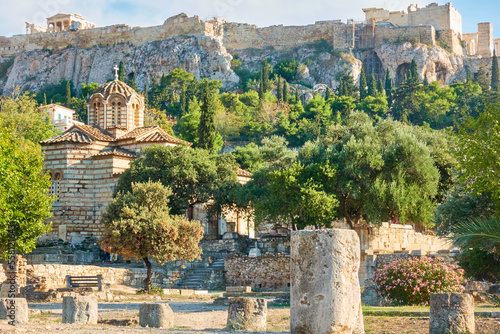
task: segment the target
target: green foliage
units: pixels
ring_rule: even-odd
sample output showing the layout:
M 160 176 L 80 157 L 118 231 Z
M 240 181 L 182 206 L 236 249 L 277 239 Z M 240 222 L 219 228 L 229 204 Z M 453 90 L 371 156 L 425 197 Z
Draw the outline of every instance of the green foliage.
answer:
M 464 249 L 459 257 L 459 266 L 464 269 L 466 278 L 478 281 L 488 281 L 494 283 L 500 281 L 500 259 L 490 252 L 477 249 Z
M 291 82 L 295 80 L 297 72 L 298 65 L 295 59 L 291 60 L 293 61 L 284 61 L 280 62 L 274 66 L 274 73 L 279 76 L 283 77 L 286 81 Z
M 192 143 L 196 143 L 198 139 L 198 127 L 200 122 L 201 112 L 200 106 L 196 97 L 193 97 L 189 104 L 187 113 L 183 115 L 180 119 L 178 123 L 178 128 L 181 138 L 187 141 Z
M 115 192 L 131 192 L 133 182 L 145 183 L 150 180 L 154 182 L 159 181 L 165 186 L 171 188 L 172 194 L 169 198 L 169 206 L 173 214 L 184 214 L 190 205 L 197 203 L 205 203 L 213 197 L 222 184 L 232 181 L 236 181 L 236 162 L 214 155 L 203 149 L 191 148 L 181 145 L 174 147 L 169 147 L 154 145 L 144 149 L 140 157 L 132 162 L 129 169 L 122 174 L 119 180 Z
M 41 105 L 45 100 L 50 103 L 54 103 L 64 105 L 66 102 L 68 91 L 67 87 L 68 81 L 63 79 L 57 84 L 48 84 L 41 88 L 36 94 L 36 101 Z M 74 88 L 72 81 L 69 81 L 70 88 L 70 92 L 71 96 L 76 96 Z
M 452 225 L 450 228 L 451 235 L 449 237 L 453 242 L 456 245 L 463 248 L 471 248 L 486 251 L 492 253 L 498 258 L 500 258 L 500 220 L 497 218 L 491 217 L 493 218 L 477 219 L 472 219 Z
M 368 96 L 377 97 L 378 94 L 377 89 L 377 83 L 374 74 L 372 73 L 368 82 L 368 86 L 367 93 Z
M 465 222 L 471 219 L 485 219 L 495 215 L 495 208 L 492 202 L 489 194 L 473 195 L 467 185 L 462 182 L 454 184 L 452 188 L 448 191 L 444 200 L 439 206 L 436 211 L 434 221 L 439 235 L 449 235 L 451 227 L 459 223 Z
M 264 192 L 265 196 L 260 196 L 254 200 L 255 218 L 256 223 L 271 222 L 277 225 L 290 225 L 294 230 L 301 229 L 311 225 L 329 227 L 336 217 L 336 209 L 338 202 L 334 194 L 325 191 L 324 187 L 332 187 L 335 180 L 335 169 L 326 162 L 319 164 L 313 164 L 306 167 L 299 163 L 295 163 L 285 170 L 279 169 L 264 176 L 267 182 Z
M 0 213 L 0 258 L 5 259 L 10 257 L 8 244 L 10 240 L 9 229 L 13 228 L 15 241 L 15 250 L 23 255 L 35 249 L 37 239 L 42 235 L 51 230 L 50 224 L 45 224 L 44 220 L 51 216 L 51 208 L 54 198 L 47 193 L 50 186 L 50 176 L 44 172 L 44 164 L 40 146 L 29 141 L 7 127 L 0 126 Z
M 15 57 L 6 57 L 6 59 L 1 62 L 0 63 L 0 80 L 7 78 L 7 74 L 8 70 L 12 67 L 13 63 L 14 63 Z
M 382 222 L 394 214 L 403 222 L 411 221 L 416 224 L 429 225 L 436 205 L 434 200 L 438 192 L 440 174 L 426 142 L 415 135 L 417 129 L 389 120 L 378 122 L 375 127 L 366 114 L 357 112 L 349 115 L 346 119 L 344 125 L 331 126 L 326 135 L 321 141 L 304 145 L 299 155 L 301 161 L 306 164 L 312 162 L 329 161 L 336 166 L 337 176 L 335 191 L 340 202 L 339 216 L 346 218 L 347 223 L 352 226 L 363 218 L 372 223 Z
M 147 108 L 144 113 L 144 126 L 158 126 L 167 133 L 173 135 L 173 131 L 172 127 L 173 125 L 171 120 L 169 120 L 165 112 L 166 111 L 162 111 L 152 108 Z
M 373 276 L 374 285 L 375 289 L 379 295 L 386 298 L 396 305 L 429 305 L 430 301 L 430 297 L 432 293 L 454 292 L 460 292 L 464 289 L 462 285 L 463 279 L 463 270 L 452 264 L 447 264 L 441 259 L 435 259 L 423 256 L 419 258 L 412 258 L 397 260 L 392 262 L 381 268 L 377 268 Z
M 369 95 L 358 104 L 358 110 L 367 113 L 371 118 L 375 119 L 384 118 L 388 110 L 388 105 L 387 98 L 383 95 L 378 95 L 375 97 Z
M 93 82 L 89 84 L 82 83 L 82 87 L 80 91 L 80 97 L 87 99 L 96 92 L 99 87 L 100 86 L 96 83 Z
M 46 111 L 38 109 L 34 96 L 28 93 L 20 94 L 15 93 L 12 97 L 0 97 L 0 127 L 9 132 L 15 137 L 22 137 L 36 144 L 57 134 L 57 131 L 51 123 L 47 116 Z
M 385 91 L 388 101 L 389 108 L 392 104 L 392 79 L 391 79 L 389 70 L 387 67 L 386 73 L 385 84 L 384 82 Z
M 492 58 L 492 67 L 491 72 L 492 70 L 491 77 L 491 90 L 496 92 L 500 92 L 500 71 L 498 63 L 498 58 L 496 54 L 496 52 L 494 52 L 494 54 Z
M 102 221 L 104 225 L 104 232 L 101 238 L 100 243 L 106 251 L 122 255 L 128 258 L 142 259 L 145 263 L 147 268 L 147 276 L 144 281 L 145 292 L 150 290 L 152 269 L 150 258 L 160 264 L 170 261 L 180 260 L 191 261 L 199 258 L 202 251 L 198 245 L 203 235 L 203 227 L 199 222 L 188 221 L 182 216 L 175 216 L 170 214 L 169 199 L 172 195 L 171 189 L 165 187 L 159 182 L 148 181 L 147 183 L 131 183 L 131 191 L 125 193 L 119 192 L 112 202 L 108 205 L 102 216 Z
M 119 80 L 123 82 L 125 82 L 125 68 L 123 60 L 121 60 L 119 64 L 118 79 Z
M 361 73 L 359 79 L 359 86 L 360 100 L 362 100 L 368 95 L 367 88 L 367 83 L 364 68 L 361 71 Z
M 70 108 L 71 104 L 71 87 L 70 82 L 67 82 L 66 85 L 66 93 L 65 106 L 68 108 Z
M 465 119 L 459 129 L 456 148 L 454 153 L 460 165 L 460 169 L 463 173 L 460 178 L 461 181 L 466 181 L 472 188 L 475 194 L 489 193 L 496 206 L 497 210 L 500 209 L 500 183 L 498 183 L 496 175 L 500 174 L 500 124 L 498 120 L 500 119 L 500 105 L 496 104 L 492 104 L 476 119 L 469 117 Z
M 206 82 L 203 98 L 203 103 L 201 107 L 200 122 L 198 128 L 198 136 L 197 147 L 205 149 L 213 153 L 217 153 L 216 142 L 216 134 L 217 136 L 215 125 L 215 113 L 214 98 L 213 94 L 209 90 L 208 82 Z

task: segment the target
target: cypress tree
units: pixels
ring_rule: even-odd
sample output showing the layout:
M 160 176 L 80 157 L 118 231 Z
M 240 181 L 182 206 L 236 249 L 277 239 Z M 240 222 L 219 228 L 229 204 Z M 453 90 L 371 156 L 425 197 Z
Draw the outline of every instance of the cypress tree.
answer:
M 383 82 L 381 78 L 379 78 L 377 82 L 377 89 L 378 93 L 383 95 L 384 93 L 384 89 Z
M 429 84 L 429 82 L 427 77 L 427 73 L 425 73 L 424 77 L 424 81 L 423 83 L 424 87 L 427 87 Z
M 264 94 L 264 90 L 263 75 L 263 71 L 264 73 L 263 69 L 261 72 L 259 88 L 259 97 L 261 100 Z
M 71 102 L 71 88 L 70 81 L 67 81 L 66 86 L 66 95 L 65 106 L 68 108 L 70 108 Z
M 374 74 L 372 73 L 369 80 L 368 85 L 368 93 L 367 91 L 368 96 L 376 97 L 377 96 L 377 92 L 376 81 Z
M 367 87 L 366 77 L 364 69 L 362 69 L 360 75 L 359 84 L 360 100 L 363 100 L 367 95 L 366 87 Z
M 289 97 L 289 93 L 288 84 L 286 80 L 284 80 L 283 87 L 283 101 L 287 103 L 288 103 Z
M 295 104 L 296 104 L 300 101 L 300 97 L 298 89 L 298 87 L 295 92 Z
M 205 81 L 205 84 L 203 96 L 203 103 L 201 107 L 201 112 L 200 121 L 198 129 L 198 147 L 208 150 L 212 153 L 216 153 L 215 149 L 216 135 L 217 135 L 215 125 L 215 109 L 213 103 L 213 97 L 209 90 L 208 81 Z
M 391 79 L 389 70 L 388 67 L 386 71 L 385 86 L 385 92 L 388 99 L 388 105 L 391 106 L 392 102 L 392 79 Z
M 330 91 L 329 87 L 326 87 L 325 96 L 325 101 L 329 101 L 328 100 L 330 97 Z
M 490 89 L 489 84 L 487 79 L 487 75 L 485 69 L 482 67 L 481 67 L 475 76 L 475 82 L 479 84 L 483 92 L 484 92 Z
M 466 82 L 468 83 L 472 83 L 473 81 L 472 75 L 470 71 L 467 71 L 467 77 Z
M 262 82 L 263 94 L 267 92 L 269 92 L 270 88 L 269 75 L 269 66 L 266 59 L 263 67 L 262 74 Z
M 283 99 L 281 87 L 281 76 L 278 76 L 277 89 L 277 97 L 278 101 L 281 101 Z
M 181 89 L 180 98 L 180 114 L 181 116 L 185 114 L 187 110 L 187 106 L 186 95 L 187 88 L 186 85 L 183 85 Z
M 417 82 L 419 82 L 418 66 L 417 65 L 416 61 L 413 59 L 411 63 L 410 68 L 409 79 L 413 80 Z
M 44 97 L 43 104 L 44 106 L 47 105 L 47 100 L 46 93 L 44 93 Z
M 130 82 L 130 87 L 134 89 L 137 92 L 139 92 L 139 89 L 136 82 L 135 75 L 134 77 Z
M 122 59 L 119 64 L 119 66 L 118 79 L 123 82 L 125 81 L 125 72 L 124 63 Z
M 500 86 L 499 87 L 500 81 L 499 83 L 500 77 L 499 79 L 500 73 L 498 59 L 495 50 L 494 53 L 492 61 L 492 65 L 491 84 L 491 89 L 496 92 L 499 92 Z
M 148 105 L 148 86 L 147 82 L 145 82 L 143 91 L 144 99 L 144 105 L 147 109 Z

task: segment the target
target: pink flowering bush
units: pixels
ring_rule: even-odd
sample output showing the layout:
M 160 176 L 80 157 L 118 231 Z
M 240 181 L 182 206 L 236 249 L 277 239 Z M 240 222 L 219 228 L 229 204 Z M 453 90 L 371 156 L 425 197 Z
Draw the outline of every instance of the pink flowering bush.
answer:
M 464 280 L 464 271 L 457 266 L 452 264 L 448 264 L 439 259 L 424 257 L 415 257 L 394 261 L 381 268 L 377 268 L 373 276 L 374 287 L 380 297 L 384 297 L 397 305 L 428 305 L 430 301 L 430 294 L 444 292 L 460 292 L 464 289 L 461 284 Z

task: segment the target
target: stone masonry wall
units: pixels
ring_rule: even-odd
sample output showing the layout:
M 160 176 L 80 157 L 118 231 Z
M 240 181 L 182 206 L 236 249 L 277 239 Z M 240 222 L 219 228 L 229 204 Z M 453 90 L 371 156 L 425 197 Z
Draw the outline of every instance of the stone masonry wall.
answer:
M 227 22 L 222 20 L 202 21 L 198 16 L 190 18 L 184 16 L 174 20 L 168 19 L 163 25 L 143 28 L 139 27 L 132 28 L 125 24 L 82 30 L 77 32 L 71 31 L 39 33 L 26 35 L 16 35 L 10 38 L 0 37 L 0 56 L 14 55 L 27 51 L 33 51 L 49 49 L 55 51 L 71 48 L 87 49 L 97 46 L 108 46 L 123 43 L 131 43 L 138 46 L 151 42 L 182 36 L 206 36 L 212 38 L 222 39 L 224 47 L 231 51 L 251 48 L 262 49 L 271 47 L 277 50 L 282 50 L 316 42 L 323 39 L 332 44 L 334 48 L 341 50 L 349 49 L 349 25 L 338 20 L 326 21 L 320 21 L 310 25 L 302 26 L 273 26 L 260 28 L 251 24 Z M 427 30 L 424 35 L 428 35 L 429 25 L 425 27 L 405 27 L 407 35 L 419 35 L 423 43 L 432 43 L 432 38 L 421 36 L 423 30 Z M 401 30 L 397 28 L 395 33 L 382 32 L 382 39 L 378 39 L 379 43 L 385 37 L 395 41 Z M 365 25 L 361 24 L 356 30 Z
M 284 254 L 269 254 L 254 258 L 249 257 L 241 254 L 230 254 L 225 258 L 224 263 L 226 272 L 225 275 L 226 284 L 229 286 L 250 286 L 255 289 L 261 289 L 265 290 L 276 289 L 287 289 L 290 285 L 290 255 Z

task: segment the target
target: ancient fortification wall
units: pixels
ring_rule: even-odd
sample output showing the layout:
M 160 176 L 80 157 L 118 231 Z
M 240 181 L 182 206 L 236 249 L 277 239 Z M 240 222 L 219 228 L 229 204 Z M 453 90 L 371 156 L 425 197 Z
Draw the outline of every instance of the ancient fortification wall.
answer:
M 138 46 L 151 42 L 182 36 L 204 36 L 222 39 L 224 47 L 231 51 L 252 48 L 262 49 L 271 47 L 277 50 L 282 50 L 316 42 L 323 39 L 329 42 L 335 49 L 346 50 L 353 46 L 352 35 L 355 35 L 354 48 L 374 47 L 387 43 L 396 42 L 402 35 L 410 39 L 418 40 L 422 43 L 435 46 L 435 32 L 431 25 L 426 26 L 393 28 L 363 24 L 346 24 L 339 20 L 331 21 L 321 21 L 311 25 L 301 26 L 275 26 L 260 28 L 254 25 L 239 23 L 226 22 L 218 19 L 206 22 L 197 17 L 188 17 L 185 13 L 166 20 L 163 25 L 143 28 L 137 27 L 133 28 L 127 25 L 120 25 L 76 31 L 48 32 L 14 36 L 10 38 L 0 37 L 0 56 L 16 55 L 20 52 L 42 50 L 46 49 L 55 51 L 70 48 L 88 49 L 97 46 L 108 46 L 123 43 L 131 43 Z

